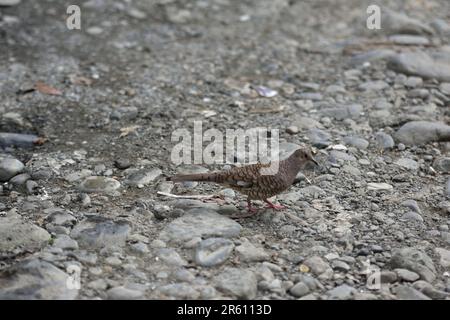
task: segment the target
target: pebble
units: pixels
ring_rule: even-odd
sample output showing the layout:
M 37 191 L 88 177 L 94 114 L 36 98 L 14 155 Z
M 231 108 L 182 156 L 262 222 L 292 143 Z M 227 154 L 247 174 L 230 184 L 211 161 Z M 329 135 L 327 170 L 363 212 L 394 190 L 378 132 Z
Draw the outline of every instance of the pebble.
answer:
M 58 235 L 54 241 L 53 246 L 63 249 L 69 250 L 73 250 L 78 249 L 78 242 L 72 239 L 68 236 L 63 234 L 60 235 Z
M 231 240 L 223 238 L 210 238 L 200 242 L 196 250 L 195 255 L 195 260 L 197 264 L 202 266 L 209 267 L 219 265 L 227 261 L 232 252 L 234 248 L 234 244 Z
M 381 271 L 380 275 L 380 279 L 381 283 L 393 283 L 397 281 L 397 273 L 393 271 Z
M 450 171 L 450 158 L 446 157 L 442 157 L 444 158 L 439 158 L 435 160 L 434 164 L 434 168 L 435 168 L 440 171 L 443 172 L 449 173 Z
M 391 70 L 409 75 L 413 75 L 421 77 L 425 79 L 435 79 L 441 81 L 450 81 L 450 64 L 446 63 L 444 59 L 439 59 L 437 55 L 431 56 L 424 52 L 418 52 L 404 52 L 390 57 L 387 65 Z
M 243 243 L 238 246 L 237 246 L 235 250 L 239 257 L 241 261 L 250 262 L 255 262 L 267 260 L 269 259 L 269 256 L 267 252 L 262 248 L 257 247 L 248 241 L 244 241 Z
M 124 246 L 127 238 L 131 230 L 129 223 L 121 220 L 117 221 L 110 220 L 110 219 L 98 216 L 90 216 L 83 221 L 77 224 L 71 232 L 70 236 L 78 241 L 81 246 L 85 246 L 89 248 L 100 248 L 114 246 Z
M 139 188 L 142 188 L 147 185 L 154 181 L 162 174 L 162 170 L 160 169 L 155 169 L 149 170 L 143 169 L 132 173 L 128 176 L 125 182 L 125 184 L 132 186 L 135 186 Z
M 309 139 L 311 144 L 312 145 L 318 148 L 325 148 L 332 144 L 331 143 L 330 138 L 331 140 L 331 135 L 325 131 L 320 129 L 314 128 L 307 131 L 306 135 Z
M 401 158 L 396 161 L 395 160 L 395 164 L 408 170 L 415 171 L 419 169 L 419 165 L 416 160 L 405 158 Z
M 377 81 L 371 81 L 365 82 L 359 85 L 359 89 L 365 91 L 380 91 L 389 87 L 389 86 L 385 81 L 379 80 L 375 80 Z
M 433 29 L 426 24 L 417 19 L 412 18 L 403 13 L 393 11 L 387 8 L 383 8 L 383 30 L 391 34 L 397 34 L 420 35 L 430 35 L 434 34 Z
M 217 288 L 226 294 L 234 296 L 240 299 L 251 299 L 255 298 L 257 291 L 257 280 L 255 275 L 252 271 L 245 269 L 232 268 L 228 267 L 221 272 L 214 280 Z
M 431 300 L 430 298 L 419 291 L 411 287 L 404 285 L 400 285 L 394 289 L 394 292 L 399 300 Z
M 389 264 L 394 268 L 399 268 L 406 269 L 415 273 L 419 274 L 422 279 L 428 282 L 432 282 L 436 277 L 436 270 L 433 262 L 431 258 L 426 254 L 418 249 L 404 247 L 406 248 L 394 249 Z
M 138 243 L 135 243 L 130 246 L 133 251 L 140 254 L 145 254 L 149 253 L 149 251 L 148 247 L 145 243 L 141 242 L 136 242 Z
M 0 6 L 13 6 L 17 5 L 21 3 L 21 0 L 0 0 Z
M 369 183 L 367 184 L 367 188 L 368 190 L 383 191 L 391 191 L 393 190 L 393 186 L 387 183 Z
M 189 284 L 183 283 L 174 283 L 172 284 L 168 284 L 160 287 L 156 290 L 158 291 L 164 295 L 170 297 L 177 299 L 197 299 L 200 297 L 200 293 Z
M 310 292 L 310 288 L 304 283 L 302 282 L 300 282 L 296 284 L 288 291 L 294 296 L 297 297 L 302 297 L 306 295 Z
M 421 212 L 421 211 L 416 201 L 411 199 L 409 199 L 404 201 L 400 204 L 403 206 L 410 209 L 411 210 L 420 214 Z
M 355 147 L 356 148 L 365 150 L 369 146 L 369 142 L 366 140 L 362 138 L 354 136 L 348 136 L 343 139 L 343 140 L 346 145 Z
M 23 163 L 20 161 L 16 159 L 10 158 L 6 158 L 2 160 L 0 160 L 0 182 L 5 182 L 9 180 L 15 176 L 23 171 L 25 167 Z
M 0 275 L 0 283 L 2 283 L 2 288 L 0 291 L 0 299 L 5 300 L 36 300 L 40 299 L 53 300 L 57 299 L 70 300 L 76 299 L 78 295 L 78 290 L 74 287 L 67 286 L 67 280 L 69 275 L 49 262 L 44 261 L 37 259 L 32 259 L 20 262 L 5 270 Z
M 238 236 L 242 228 L 238 223 L 211 210 L 203 208 L 195 208 L 190 210 L 184 215 L 174 220 L 166 226 L 160 234 L 160 239 L 167 242 L 169 241 L 181 243 L 184 243 L 196 237 L 204 238 L 217 237 L 232 238 Z
M 410 221 L 415 221 L 422 222 L 424 221 L 422 216 L 418 213 L 413 211 L 409 211 L 411 212 L 408 212 L 403 215 L 402 214 L 401 220 Z
M 141 291 L 132 289 L 129 289 L 123 286 L 118 286 L 108 290 L 107 293 L 108 299 L 113 300 L 131 300 L 142 299 L 144 295 L 145 294 Z
M 411 35 L 394 35 L 389 37 L 389 40 L 396 44 L 401 45 L 427 45 L 431 42 L 426 38 L 421 36 Z
M 165 263 L 169 265 L 176 266 L 185 266 L 188 264 L 186 260 L 179 255 L 173 248 L 162 248 L 157 251 L 157 255 L 161 261 L 162 260 Z
M 356 289 L 346 284 L 345 284 L 338 286 L 328 291 L 327 292 L 328 298 L 331 300 L 347 300 L 352 299 L 354 295 L 357 291 Z
M 111 193 L 120 188 L 121 184 L 116 180 L 112 178 L 105 177 L 99 176 L 90 176 L 85 179 L 79 184 L 78 188 L 81 192 L 92 193 Z
M 308 258 L 303 262 L 303 265 L 305 265 L 309 268 L 310 268 L 312 272 L 316 275 L 320 275 L 327 271 L 331 269 L 330 265 L 321 258 L 322 257 L 317 256 L 313 256 Z
M 395 144 L 393 139 L 390 135 L 383 132 L 377 132 L 375 136 L 376 141 L 378 146 L 382 148 L 383 149 L 389 149 L 393 148 Z
M 435 250 L 437 254 L 438 254 L 440 258 L 439 262 L 442 267 L 445 268 L 450 268 L 450 250 L 449 250 L 442 248 L 436 248 Z
M 420 277 L 417 273 L 404 269 L 397 269 L 393 270 L 397 273 L 399 279 L 405 281 L 409 282 L 413 282 L 419 279 Z
M 20 215 L 11 210 L 4 215 L 0 215 L 0 252 L 5 253 L 12 252 L 19 253 L 29 251 L 37 250 L 45 246 L 50 241 L 51 237 L 49 233 L 44 229 L 36 225 L 22 219 Z

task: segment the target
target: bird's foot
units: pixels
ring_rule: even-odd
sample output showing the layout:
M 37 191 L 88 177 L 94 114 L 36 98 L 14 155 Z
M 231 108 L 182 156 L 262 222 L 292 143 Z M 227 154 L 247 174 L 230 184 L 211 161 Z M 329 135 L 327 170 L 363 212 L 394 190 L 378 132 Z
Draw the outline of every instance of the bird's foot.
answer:
M 265 200 L 265 201 L 268 205 L 267 207 L 271 208 L 275 210 L 282 210 L 287 208 L 286 206 L 274 204 L 269 201 L 270 200 Z

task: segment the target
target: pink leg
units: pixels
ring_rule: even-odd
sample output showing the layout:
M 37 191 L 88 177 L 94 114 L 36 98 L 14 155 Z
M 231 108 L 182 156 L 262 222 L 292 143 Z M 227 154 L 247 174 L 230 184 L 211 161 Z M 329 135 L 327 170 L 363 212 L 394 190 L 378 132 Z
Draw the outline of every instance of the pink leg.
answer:
M 269 200 L 265 199 L 267 200 L 263 200 L 269 205 L 267 206 L 275 210 L 280 210 L 288 208 L 282 205 L 278 205 L 271 203 Z

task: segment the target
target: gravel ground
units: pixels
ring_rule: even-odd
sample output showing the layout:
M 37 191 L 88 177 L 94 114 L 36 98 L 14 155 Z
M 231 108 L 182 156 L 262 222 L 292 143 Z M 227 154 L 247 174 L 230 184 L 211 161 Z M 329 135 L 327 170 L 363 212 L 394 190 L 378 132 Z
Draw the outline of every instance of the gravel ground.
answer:
M 449 111 L 450 103 L 450 3 L 446 0 L 377 1 L 211 0 L 66 1 L 0 1 L 0 298 L 32 299 L 450 299 L 450 143 Z M 284 211 L 261 209 L 253 218 L 234 220 L 229 216 L 245 212 L 245 198 L 227 189 L 200 183 L 173 184 L 164 180 L 175 172 L 223 169 L 225 165 L 177 166 L 170 161 L 173 130 L 180 128 L 192 130 L 195 119 L 203 121 L 203 128 L 230 129 L 262 127 L 279 129 L 282 152 L 290 152 L 299 146 L 312 145 L 321 166 L 304 172 L 290 189 L 276 199 L 290 208 Z M 66 7 L 77 3 L 81 9 L 82 30 L 66 29 Z M 381 6 L 381 30 L 366 29 L 367 5 L 375 3 Z M 182 195 L 221 194 L 221 198 L 205 201 L 157 196 L 157 190 Z M 258 86 L 271 88 L 262 93 Z

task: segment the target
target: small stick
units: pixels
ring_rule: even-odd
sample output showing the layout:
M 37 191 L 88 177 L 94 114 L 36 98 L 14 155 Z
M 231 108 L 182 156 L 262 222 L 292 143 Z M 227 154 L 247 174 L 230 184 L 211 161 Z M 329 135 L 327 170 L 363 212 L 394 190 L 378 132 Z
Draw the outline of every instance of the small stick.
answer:
M 169 193 L 158 191 L 157 194 L 160 195 L 168 197 L 183 199 L 210 199 L 218 197 L 217 195 L 177 195 Z

